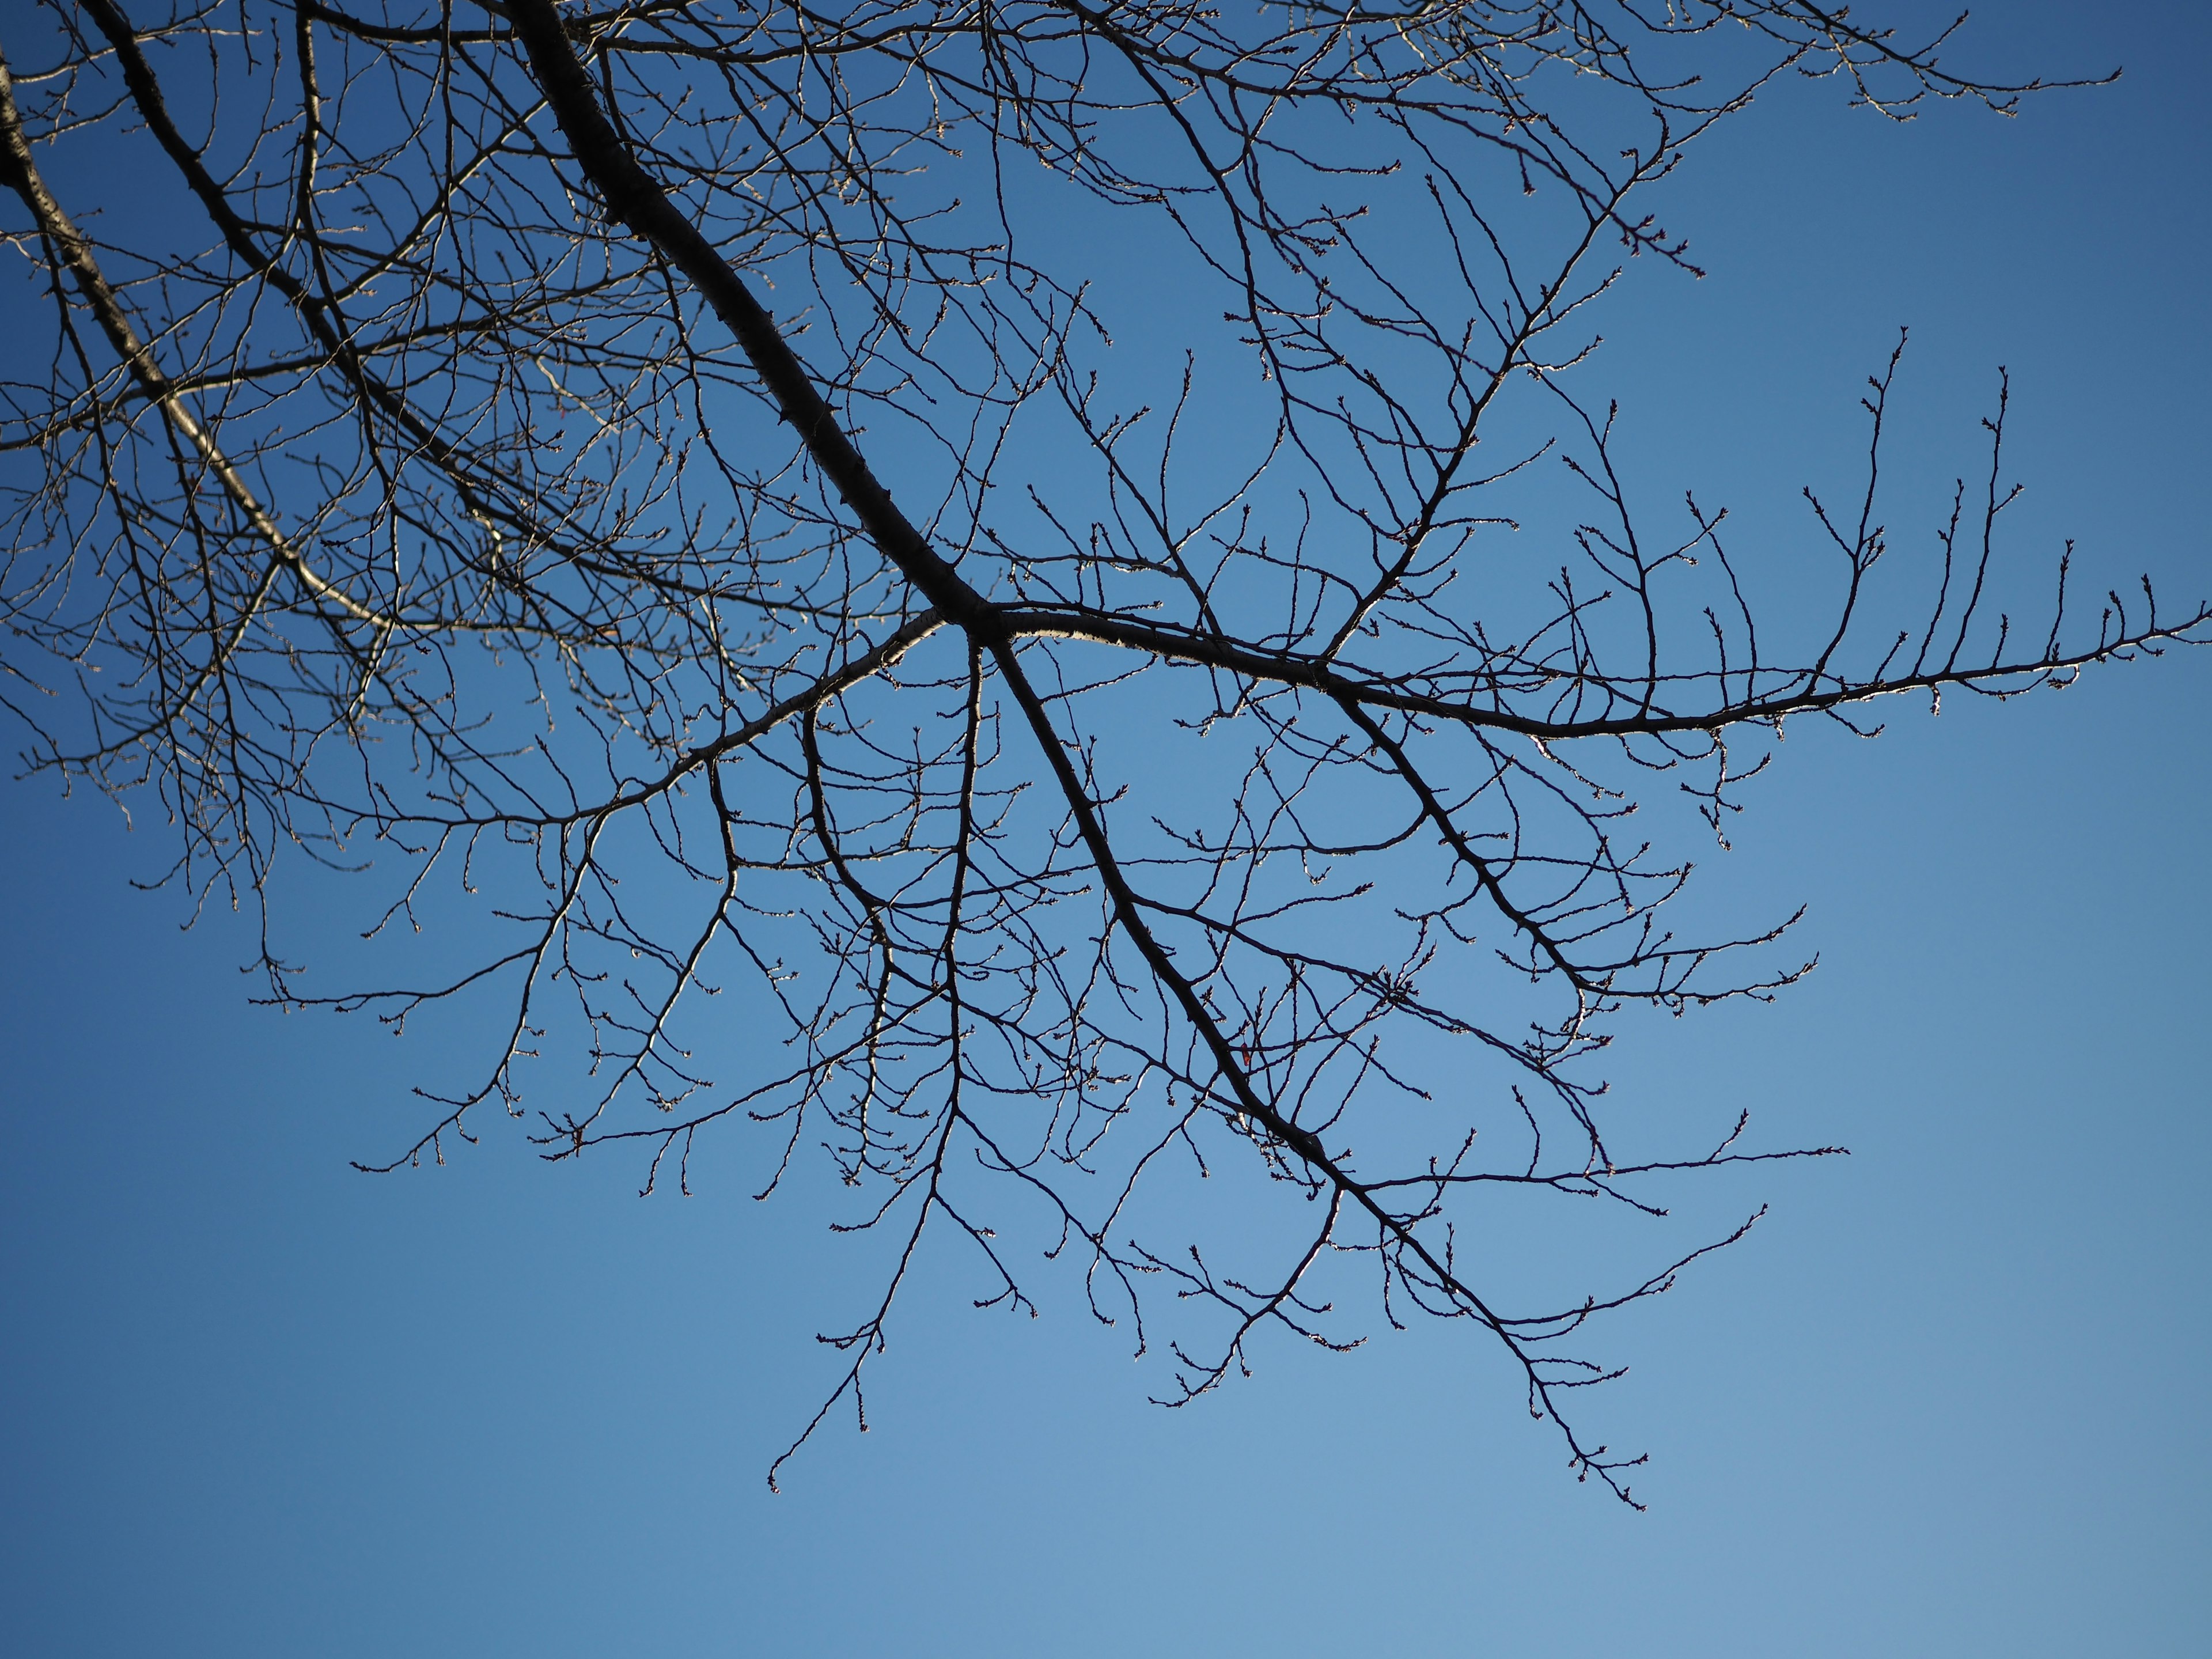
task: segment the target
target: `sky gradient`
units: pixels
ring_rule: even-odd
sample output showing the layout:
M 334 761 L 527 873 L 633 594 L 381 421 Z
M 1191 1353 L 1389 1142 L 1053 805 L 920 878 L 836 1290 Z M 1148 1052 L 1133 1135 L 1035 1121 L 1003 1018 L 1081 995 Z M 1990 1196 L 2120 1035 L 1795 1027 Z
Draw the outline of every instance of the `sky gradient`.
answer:
M 347 1162 L 384 1152 L 427 1060 L 368 1024 L 253 1009 L 237 920 L 130 888 L 167 861 L 160 830 L 38 781 L 0 787 L 0 1127 L 1 1647 L 20 1654 L 1487 1654 L 2196 1655 L 2212 1621 L 2212 1428 L 2207 1033 L 2212 1033 L 2212 650 L 2097 672 L 2063 696 L 1895 714 L 1878 743 L 1796 730 L 1702 881 L 1713 915 L 1810 907 L 1802 941 L 1823 965 L 1779 1002 L 1629 1025 L 1607 1070 L 1641 1112 L 1757 1113 L 1767 1144 L 1846 1143 L 1850 1159 L 1758 1168 L 1698 1197 L 1716 1213 L 1772 1202 L 1759 1231 L 1617 1325 L 1606 1346 L 1635 1368 L 1601 1406 L 1609 1438 L 1650 1449 L 1641 1516 L 1577 1484 L 1492 1357 L 1449 1328 L 1380 1337 L 1346 1358 L 1265 1342 L 1257 1374 L 1182 1412 L 1153 1408 L 1121 1343 L 1062 1304 L 1035 1322 L 970 1310 L 963 1275 L 927 1274 L 871 1389 L 871 1434 L 833 1426 L 769 1494 L 761 1478 L 832 1375 L 811 1335 L 847 1316 L 816 1216 L 719 1181 L 692 1200 L 641 1201 L 620 1158 L 548 1168 L 501 1134 L 440 1169 L 371 1180 Z M 1899 129 L 1843 109 L 1834 86 L 1785 87 L 1690 161 L 1668 205 L 1710 276 L 1642 273 L 1603 324 L 1638 478 L 1788 526 L 1799 485 L 1852 476 L 1858 385 L 1909 323 L 1900 465 L 1905 501 L 1929 507 L 1977 455 L 1976 422 L 2009 367 L 2020 557 L 2046 558 L 2070 535 L 2100 584 L 2148 569 L 2178 603 L 2212 593 L 2207 289 L 2212 15 L 2190 4 L 1989 6 L 1961 48 L 1997 74 L 2127 71 L 2118 87 L 2038 100 L 2014 122 L 1949 108 Z

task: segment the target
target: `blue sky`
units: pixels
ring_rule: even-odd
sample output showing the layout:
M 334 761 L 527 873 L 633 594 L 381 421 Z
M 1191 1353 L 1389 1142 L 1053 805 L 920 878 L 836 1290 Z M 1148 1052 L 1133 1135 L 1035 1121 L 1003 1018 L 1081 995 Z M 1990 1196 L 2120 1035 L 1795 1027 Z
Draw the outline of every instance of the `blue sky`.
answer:
M 23 1654 L 1228 1653 L 2196 1654 L 2212 1616 L 2207 1202 L 2212 651 L 2100 672 L 2063 696 L 1897 716 L 1878 743 L 1794 731 L 1698 901 L 1731 916 L 1805 902 L 1821 969 L 1778 1003 L 1630 1028 L 1608 1070 L 1655 1114 L 1757 1111 L 1771 1143 L 1844 1141 L 1852 1158 L 1761 1170 L 1698 1199 L 1716 1213 L 1772 1201 L 1759 1233 L 1619 1326 L 1607 1346 L 1635 1367 L 1604 1404 L 1608 1434 L 1652 1450 L 1640 1516 L 1576 1484 L 1492 1361 L 1452 1331 L 1414 1331 L 1338 1359 L 1273 1344 L 1255 1376 L 1182 1413 L 1156 1410 L 1122 1346 L 1065 1306 L 1035 1322 L 971 1311 L 958 1274 L 928 1277 L 871 1395 L 872 1433 L 830 1432 L 771 1498 L 761 1478 L 829 1375 L 811 1334 L 842 1315 L 815 1218 L 720 1183 L 693 1200 L 640 1202 L 619 1160 L 545 1168 L 511 1137 L 404 1177 L 359 1176 L 424 1060 L 368 1026 L 250 1008 L 242 929 L 126 884 L 165 862 L 158 830 L 33 783 L 1 793 L 2 1073 L 0 1633 Z M 2128 71 L 2118 88 L 2043 99 L 2011 123 L 1949 108 L 1899 129 L 1842 110 L 1834 87 L 1789 88 L 1692 160 L 1668 209 L 1711 273 L 1700 283 L 1644 272 L 1603 324 L 1639 480 L 1733 503 L 1750 526 L 1789 524 L 1798 485 L 1852 476 L 1857 386 L 1908 322 L 1899 525 L 1926 524 L 2008 365 L 2023 558 L 2074 538 L 2103 583 L 2148 568 L 2178 601 L 2212 592 L 2206 404 L 2209 19 L 2191 5 L 1990 6 L 1966 40 L 2001 71 Z

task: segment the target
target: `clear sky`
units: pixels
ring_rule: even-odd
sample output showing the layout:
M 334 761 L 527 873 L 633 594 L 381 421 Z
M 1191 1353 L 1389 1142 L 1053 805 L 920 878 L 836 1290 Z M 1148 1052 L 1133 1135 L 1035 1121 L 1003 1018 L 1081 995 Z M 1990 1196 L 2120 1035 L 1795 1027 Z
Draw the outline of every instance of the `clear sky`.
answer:
M 500 1134 L 443 1168 L 372 1180 L 347 1161 L 380 1152 L 423 1060 L 362 1023 L 251 1008 L 242 929 L 128 886 L 166 861 L 160 830 L 40 783 L 0 785 L 0 1648 L 19 1655 L 889 1654 L 2201 1655 L 2212 1638 L 2212 650 L 2097 672 L 2065 695 L 1895 716 L 1878 743 L 1796 731 L 1706 879 L 1711 904 L 1753 915 L 1804 901 L 1820 969 L 1778 1003 L 1630 1028 L 1607 1069 L 1650 1111 L 1758 1109 L 1770 1144 L 1844 1141 L 1852 1158 L 1755 1170 L 1709 1201 L 1774 1204 L 1760 1231 L 1618 1326 L 1606 1347 L 1635 1367 L 1602 1407 L 1609 1436 L 1652 1450 L 1638 1516 L 1571 1480 L 1560 1447 L 1459 1331 L 1416 1329 L 1340 1358 L 1268 1342 L 1255 1376 L 1180 1413 L 1146 1406 L 1147 1376 L 1070 1306 L 1033 1321 L 969 1310 L 963 1277 L 927 1276 L 872 1387 L 869 1435 L 834 1428 L 769 1495 L 761 1478 L 830 1376 L 811 1334 L 846 1316 L 815 1216 L 718 1184 L 695 1199 L 640 1200 L 622 1159 L 547 1167 Z M 1668 207 L 1711 276 L 1644 275 L 1607 318 L 1607 365 L 1643 475 L 1784 523 L 1799 485 L 1851 476 L 1856 386 L 1909 322 L 1904 488 L 1925 505 L 1966 465 L 2001 363 L 2011 368 L 2021 557 L 2075 538 L 2100 583 L 2149 569 L 2177 602 L 2212 593 L 2209 10 L 2196 3 L 2013 2 L 1981 9 L 1961 51 L 1998 74 L 2127 71 L 2118 87 L 2034 100 L 2014 122 L 1948 107 L 1900 129 L 1845 111 L 1833 86 L 1785 87 L 1690 163 Z

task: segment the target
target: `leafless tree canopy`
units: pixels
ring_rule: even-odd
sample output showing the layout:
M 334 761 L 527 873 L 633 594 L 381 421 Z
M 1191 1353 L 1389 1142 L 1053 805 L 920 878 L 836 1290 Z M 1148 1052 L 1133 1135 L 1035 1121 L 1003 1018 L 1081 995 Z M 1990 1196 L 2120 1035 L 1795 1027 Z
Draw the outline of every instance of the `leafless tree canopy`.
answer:
M 1662 924 L 1691 841 L 1632 810 L 1689 800 L 1716 832 L 1790 718 L 1835 719 L 1892 693 L 2011 695 L 2208 629 L 2131 595 L 2069 613 L 2062 561 L 2030 622 L 2002 612 L 2001 404 L 1949 522 L 1888 561 L 1875 477 L 1891 368 L 1871 382 L 1864 489 L 1807 512 L 1832 574 L 1826 614 L 1757 614 L 1762 563 L 1702 506 L 1640 514 L 1613 464 L 1611 413 L 1575 391 L 1597 300 L 1629 257 L 1688 263 L 1641 202 L 1691 143 L 1778 77 L 1816 76 L 1893 118 L 1939 98 L 2006 107 L 2022 92 L 1954 76 L 1936 51 L 1801 0 L 1496 0 L 1200 7 L 1173 0 L 645 0 L 603 7 L 532 0 L 59 0 L 9 13 L 0 173 L 10 189 L 4 676 L 32 770 L 155 795 L 182 833 L 176 880 L 256 906 L 295 860 L 361 871 L 392 976 L 331 992 L 264 945 L 270 997 L 406 1018 L 452 1000 L 483 1035 L 482 1070 L 424 1096 L 387 1169 L 517 1116 L 548 1158 L 630 1154 L 645 1188 L 682 1185 L 702 1133 L 750 1136 L 769 1187 L 820 1157 L 855 1191 L 836 1223 L 884 1239 L 880 1294 L 841 1328 L 826 1411 L 858 1391 L 925 1237 L 970 1251 L 984 1302 L 1028 1309 L 1036 1276 L 1074 1273 L 1097 1316 L 1164 1352 L 1171 1402 L 1211 1390 L 1270 1327 L 1334 1346 L 1416 1314 L 1469 1322 L 1502 1344 L 1575 1463 L 1626 1499 L 1631 1464 L 1577 1427 L 1577 1392 L 1613 1374 L 1577 1346 L 1592 1316 L 1663 1289 L 1707 1237 L 1585 1296 L 1520 1307 L 1507 1259 L 1466 1242 L 1520 1194 L 1658 1208 L 1669 1179 L 1778 1152 L 1729 1139 L 1616 1157 L 1589 1058 L 1620 1010 L 1764 995 L 1802 970 L 1756 939 L 1683 939 Z M 1581 493 L 1558 534 L 1513 521 L 1566 486 Z

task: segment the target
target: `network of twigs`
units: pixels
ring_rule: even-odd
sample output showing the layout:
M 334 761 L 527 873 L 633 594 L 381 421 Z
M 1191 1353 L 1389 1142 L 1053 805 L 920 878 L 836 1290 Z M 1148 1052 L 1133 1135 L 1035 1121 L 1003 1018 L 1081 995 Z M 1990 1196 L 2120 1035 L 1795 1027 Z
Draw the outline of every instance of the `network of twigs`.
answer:
M 155 793 L 181 832 L 175 879 L 257 907 L 270 997 L 405 1018 L 452 1002 L 493 1032 L 480 1073 L 434 1095 L 393 1169 L 512 1113 L 551 1159 L 635 1142 L 645 1186 L 684 1185 L 702 1130 L 763 1125 L 775 1183 L 817 1149 L 861 1206 L 836 1224 L 890 1235 L 880 1297 L 848 1328 L 825 1412 L 859 1391 L 925 1235 L 950 1234 L 981 1253 L 987 1303 L 1029 1308 L 1035 1243 L 1080 1272 L 1093 1311 L 1172 1352 L 1171 1403 L 1212 1390 L 1269 1327 L 1340 1346 L 1356 1335 L 1332 1300 L 1371 1271 L 1383 1316 L 1468 1320 L 1500 1342 L 1574 1462 L 1627 1500 L 1631 1457 L 1587 1441 L 1568 1404 L 1613 1372 L 1567 1341 L 1741 1229 L 1607 1291 L 1516 1311 L 1489 1255 L 1457 1241 L 1517 1191 L 1658 1210 L 1665 1178 L 1796 1152 L 1614 1152 L 1586 1062 L 1619 1011 L 1767 994 L 1802 969 L 1735 965 L 1779 934 L 1686 943 L 1659 921 L 1689 866 L 1631 832 L 1639 792 L 1666 780 L 1717 831 L 1783 726 L 1901 693 L 2012 695 L 2207 629 L 2115 596 L 2077 632 L 2063 592 L 2024 630 L 1994 598 L 2003 409 L 1990 420 L 1987 486 L 1961 488 L 1911 627 L 1881 596 L 1881 434 L 1896 361 L 1872 383 L 1867 486 L 1847 512 L 1812 503 L 1841 598 L 1826 617 L 1764 619 L 1717 513 L 1656 536 L 1614 466 L 1612 416 L 1574 392 L 1589 313 L 1631 255 L 1686 265 L 1687 252 L 1638 205 L 1695 140 L 1779 76 L 1828 76 L 1892 117 L 1936 97 L 2010 103 L 1914 45 L 1801 0 L 1199 6 L 1159 0 L 861 0 L 829 13 L 777 0 L 438 3 L 58 1 L 10 19 L 0 118 L 21 330 L 6 365 L 5 684 L 34 770 Z M 384 936 L 429 931 L 421 976 L 319 996 L 270 939 L 264 899 L 287 859 L 374 872 Z M 1509 522 L 1540 456 L 1565 456 L 1588 521 L 1534 558 Z M 544 1049 L 578 1057 L 531 1085 L 524 1062 Z

